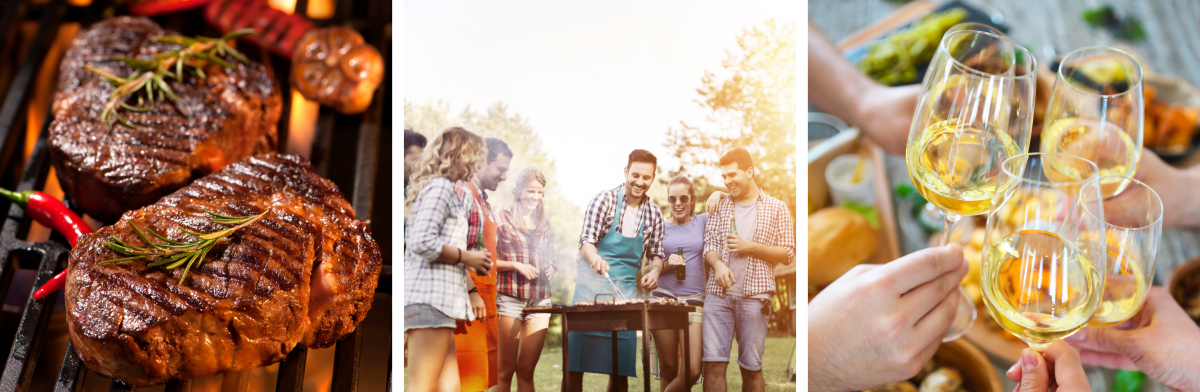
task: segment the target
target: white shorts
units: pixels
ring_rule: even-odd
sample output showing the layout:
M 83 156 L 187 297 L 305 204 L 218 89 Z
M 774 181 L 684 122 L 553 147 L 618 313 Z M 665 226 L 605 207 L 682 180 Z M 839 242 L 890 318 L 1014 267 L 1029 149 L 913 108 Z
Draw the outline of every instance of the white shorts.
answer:
M 549 318 L 551 313 L 541 313 L 523 314 L 522 311 L 527 307 L 551 306 L 551 298 L 533 299 L 521 299 L 500 293 L 497 293 L 497 315 L 518 319 L 516 320 L 525 320 L 535 318 Z

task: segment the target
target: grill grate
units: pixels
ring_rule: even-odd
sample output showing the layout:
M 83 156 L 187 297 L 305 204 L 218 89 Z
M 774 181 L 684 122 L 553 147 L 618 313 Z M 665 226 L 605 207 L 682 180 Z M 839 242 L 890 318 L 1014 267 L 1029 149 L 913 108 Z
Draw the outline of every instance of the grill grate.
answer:
M 0 56 L 19 57 L 21 43 L 17 36 L 19 25 L 35 21 L 38 29 L 15 70 L 0 64 L 0 87 L 6 91 L 0 105 L 0 183 L 18 190 L 43 189 L 50 171 L 46 133 L 53 118 L 48 109 L 28 161 L 18 152 L 23 143 L 28 109 L 37 74 L 41 70 L 63 23 L 79 23 L 83 29 L 99 20 L 110 1 L 96 0 L 85 6 L 70 5 L 61 0 L 38 3 L 24 0 L 3 2 L 0 7 Z M 380 247 L 384 263 L 377 293 L 391 293 L 390 210 L 386 196 L 390 188 L 389 159 L 391 116 L 384 108 L 391 104 L 390 77 L 387 73 L 366 113 L 351 116 L 341 115 L 322 107 L 315 124 L 311 160 L 320 174 L 333 181 L 350 201 L 360 219 L 370 219 L 373 234 Z M 34 288 L 42 285 L 65 266 L 69 247 L 62 235 L 52 234 L 49 241 L 35 242 L 25 241 L 31 223 L 20 206 L 0 201 L 0 209 L 8 205 L 0 233 L 0 301 L 8 291 L 17 269 L 37 269 Z M 28 297 L 0 377 L 0 392 L 29 390 L 59 292 L 38 300 Z M 333 18 L 313 21 L 317 26 L 342 25 L 354 28 L 381 51 L 385 64 L 390 64 L 391 20 L 390 1 L 338 0 Z M 332 391 L 356 391 L 363 334 L 360 328 L 335 345 Z M 273 70 L 282 92 L 282 113 L 278 127 L 280 153 L 288 147 L 292 95 L 288 77 L 290 61 L 243 44 L 238 49 Z M 279 365 L 276 391 L 302 391 L 308 350 L 295 348 Z M 69 340 L 54 385 L 54 391 L 81 391 L 87 372 Z M 188 35 L 220 36 L 216 31 L 194 21 L 201 20 L 201 9 L 152 18 L 161 25 Z M 191 381 L 166 383 L 165 391 L 190 391 Z M 113 379 L 110 391 L 132 391 L 130 386 Z M 307 0 L 298 0 L 296 10 L 307 10 Z M 387 389 L 391 390 L 390 348 Z M 247 380 L 241 376 L 240 385 L 237 390 L 245 390 Z M 375 197 L 384 197 L 379 208 L 374 208 Z

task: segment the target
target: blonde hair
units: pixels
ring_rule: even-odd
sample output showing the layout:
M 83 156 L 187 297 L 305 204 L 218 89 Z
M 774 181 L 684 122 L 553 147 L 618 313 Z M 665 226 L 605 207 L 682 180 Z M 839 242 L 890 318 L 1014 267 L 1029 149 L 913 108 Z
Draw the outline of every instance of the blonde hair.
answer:
M 410 185 L 406 191 L 405 210 L 412 213 L 411 205 L 423 188 L 436 178 L 443 177 L 453 182 L 462 181 L 470 181 L 476 173 L 484 167 L 488 151 L 483 138 L 461 127 L 450 127 L 434 138 L 419 158 L 413 164 L 412 168 L 414 172 Z
M 547 181 L 544 175 L 539 169 L 532 167 L 528 167 L 519 173 L 517 180 L 513 189 L 513 204 L 511 209 L 515 217 L 522 216 L 528 212 L 524 204 L 520 201 L 527 184 L 531 180 L 539 182 L 543 187 L 547 187 Z M 545 196 L 543 193 L 543 199 L 539 201 L 537 209 L 533 218 L 536 223 L 534 229 L 538 231 L 542 230 L 550 224 L 545 214 Z

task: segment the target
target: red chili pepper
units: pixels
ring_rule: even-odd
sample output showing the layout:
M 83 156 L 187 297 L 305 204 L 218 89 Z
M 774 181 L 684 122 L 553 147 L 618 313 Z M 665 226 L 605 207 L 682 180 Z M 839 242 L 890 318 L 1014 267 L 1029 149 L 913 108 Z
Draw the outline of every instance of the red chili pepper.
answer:
M 92 232 L 91 228 L 80 217 L 65 206 L 62 202 L 47 194 L 39 191 L 32 191 L 14 192 L 0 188 L 0 195 L 25 207 L 27 213 L 36 221 L 60 233 L 66 237 L 72 247 L 76 246 L 79 238 L 85 234 Z
M 62 289 L 65 285 L 67 270 L 65 269 L 62 271 L 36 290 L 33 296 L 36 299 L 41 299 L 51 293 Z
M 209 24 L 226 33 L 243 28 L 255 28 L 255 33 L 243 37 L 243 39 L 270 50 L 276 54 L 289 59 L 293 58 L 293 50 L 297 42 L 304 33 L 315 28 L 313 23 L 301 15 L 289 14 L 271 7 L 266 0 L 220 0 L 207 3 L 204 14 Z
M 207 4 L 210 0 L 142 0 L 134 1 L 129 8 L 129 13 L 144 16 L 153 16 L 161 14 L 177 12 L 199 7 Z
M 26 212 L 36 221 L 56 231 L 65 236 L 72 247 L 76 246 L 80 237 L 92 232 L 91 228 L 76 214 L 69 209 L 57 199 L 43 192 L 30 190 L 30 191 L 15 192 L 0 188 L 0 194 L 14 202 L 25 207 Z M 34 294 L 34 299 L 40 299 L 51 292 L 61 289 L 65 285 L 66 269 L 38 289 Z

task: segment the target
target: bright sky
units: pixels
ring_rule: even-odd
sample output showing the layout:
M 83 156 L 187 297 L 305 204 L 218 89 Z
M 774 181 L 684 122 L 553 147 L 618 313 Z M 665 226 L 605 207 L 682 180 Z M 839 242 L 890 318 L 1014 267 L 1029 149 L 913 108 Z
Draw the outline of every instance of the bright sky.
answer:
M 736 39 L 745 28 L 761 25 L 772 17 L 779 25 L 797 20 L 799 1 L 746 2 L 712 1 L 611 1 L 595 2 L 523 1 L 412 1 L 404 3 L 404 99 L 415 103 L 447 101 L 454 116 L 467 106 L 481 113 L 498 100 L 507 103 L 510 114 L 520 113 L 540 135 L 551 158 L 555 160 L 562 194 L 582 209 L 596 192 L 619 185 L 628 152 L 639 147 L 655 153 L 664 169 L 677 169 L 679 165 L 663 146 L 667 129 L 684 121 L 694 125 L 703 122 L 706 113 L 695 101 L 705 71 L 719 72 L 727 51 L 737 49 Z

